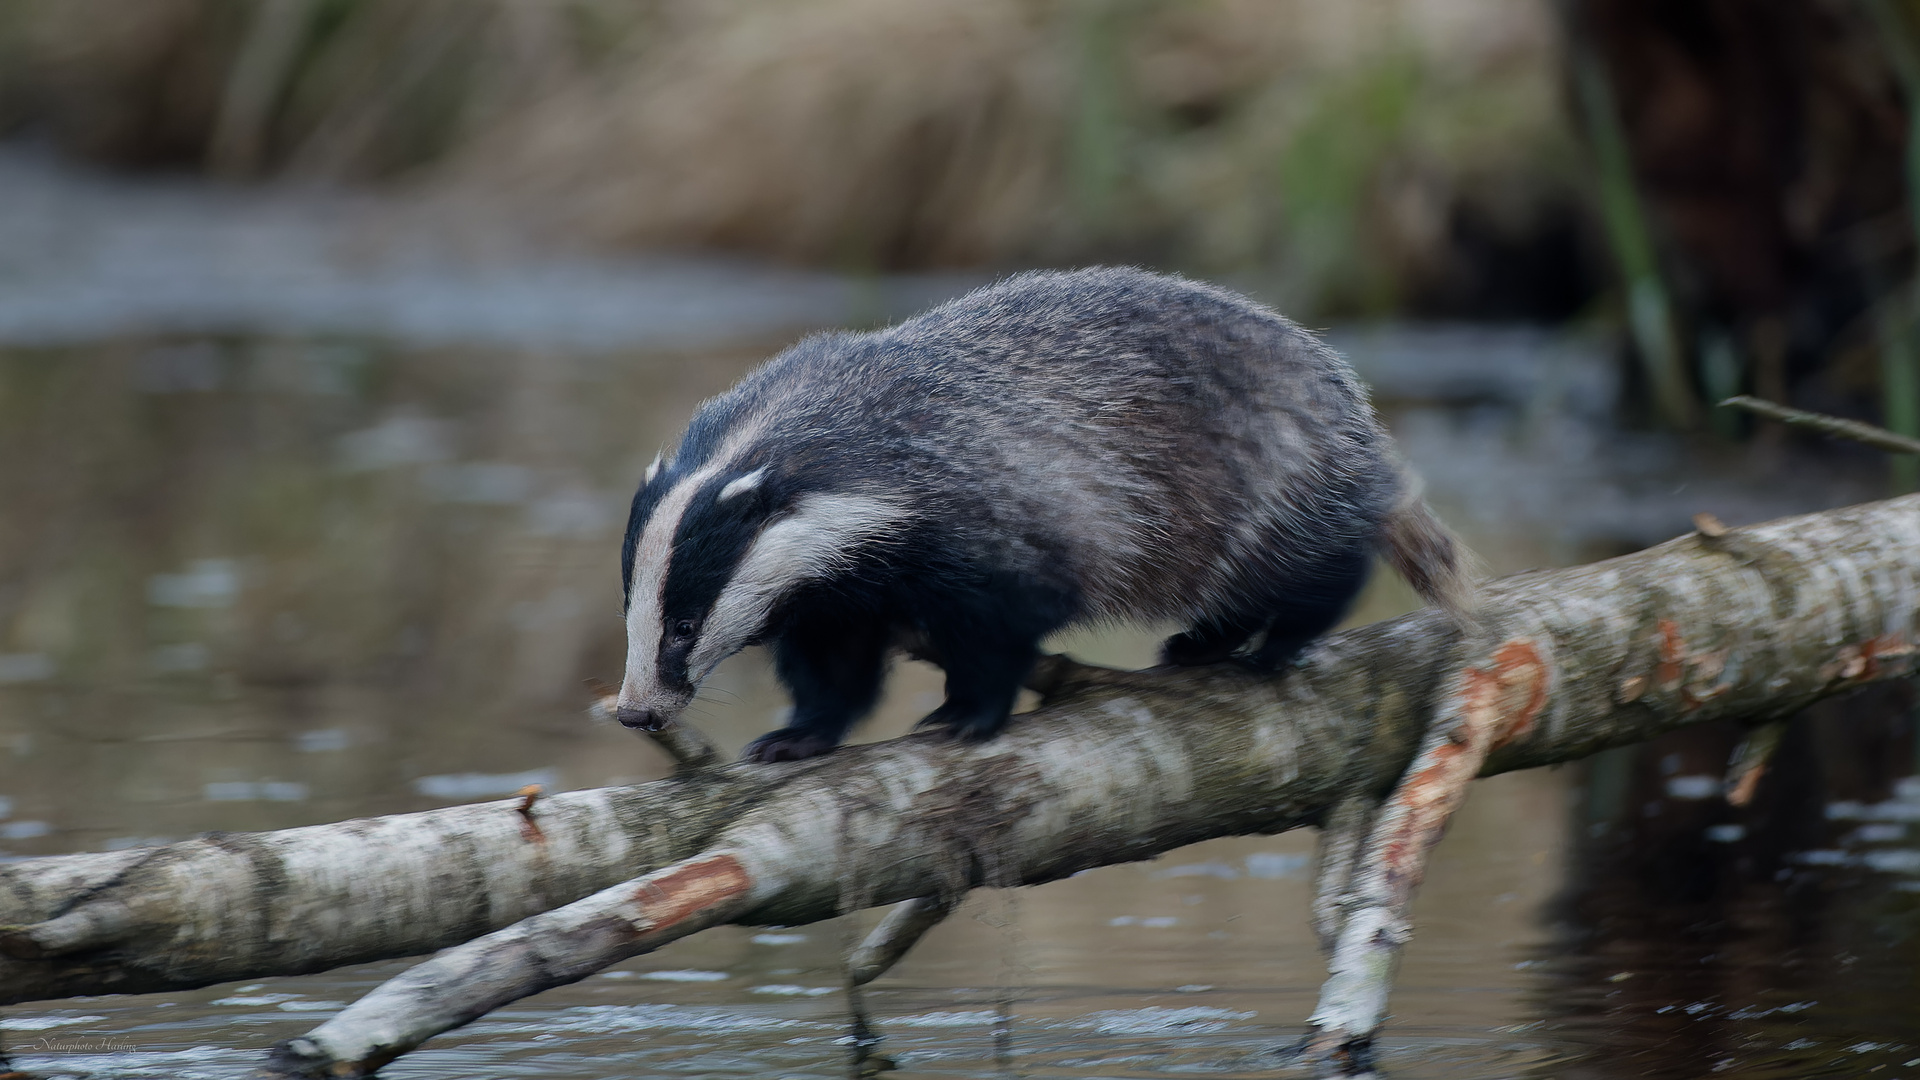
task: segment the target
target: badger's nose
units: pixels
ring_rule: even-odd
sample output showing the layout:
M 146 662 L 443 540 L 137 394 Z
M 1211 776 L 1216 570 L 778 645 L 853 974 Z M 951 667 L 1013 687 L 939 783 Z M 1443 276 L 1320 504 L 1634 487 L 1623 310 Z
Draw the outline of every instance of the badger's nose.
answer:
M 660 713 L 650 709 L 621 706 L 616 709 L 616 718 L 620 724 L 631 729 L 649 731 L 658 731 L 665 725 L 665 719 Z

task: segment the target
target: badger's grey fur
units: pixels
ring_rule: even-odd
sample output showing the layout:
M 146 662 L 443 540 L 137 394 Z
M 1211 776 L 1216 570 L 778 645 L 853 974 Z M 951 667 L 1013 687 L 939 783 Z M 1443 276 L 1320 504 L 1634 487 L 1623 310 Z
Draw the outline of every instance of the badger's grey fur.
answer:
M 629 649 L 617 715 L 632 727 L 656 727 L 677 716 L 718 661 L 757 641 L 769 644 L 795 703 L 790 724 L 749 746 L 748 758 L 774 760 L 824 754 L 874 705 L 890 648 L 911 640 L 947 670 L 947 701 L 927 719 L 965 737 L 986 737 L 1001 729 L 1043 636 L 1074 622 L 1177 622 L 1189 628 L 1165 643 L 1169 662 L 1281 665 L 1341 617 L 1380 552 L 1430 600 L 1460 611 L 1469 591 L 1463 551 L 1420 501 L 1348 364 L 1305 331 L 1259 304 L 1220 288 L 1127 268 L 1016 275 L 880 332 L 823 334 L 802 341 L 702 407 L 672 455 L 651 465 L 633 503 L 623 555 Z

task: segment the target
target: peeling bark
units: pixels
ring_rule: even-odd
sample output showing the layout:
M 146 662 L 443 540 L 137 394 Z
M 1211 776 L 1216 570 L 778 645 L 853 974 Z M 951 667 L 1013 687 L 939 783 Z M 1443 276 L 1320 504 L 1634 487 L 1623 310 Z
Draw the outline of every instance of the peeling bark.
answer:
M 1325 820 L 1332 807 L 1355 798 L 1383 802 L 1347 895 L 1320 1034 L 1360 1040 L 1378 1023 L 1409 900 L 1430 849 L 1472 777 L 1574 759 L 1709 719 L 1777 719 L 1824 695 L 1913 671 L 1920 624 L 1920 496 L 1706 535 L 1691 534 L 1638 554 L 1570 570 L 1519 575 L 1488 587 L 1470 643 L 1436 610 L 1329 636 L 1283 678 L 1262 678 L 1227 667 L 1121 674 L 1051 659 L 1034 677 L 1047 703 L 988 744 L 959 745 L 926 735 L 844 750 L 812 762 L 718 768 L 634 788 L 563 794 L 537 804 L 544 844 L 527 841 L 513 801 L 280 833 L 209 838 L 141 854 L 39 859 L 0 870 L 4 1000 L 183 986 L 402 955 L 466 941 L 387 984 L 281 1052 L 283 1068 L 308 1075 L 360 1076 L 401 1051 L 534 988 L 556 985 L 714 922 L 799 924 L 859 906 L 955 895 L 974 885 L 1035 884 L 1224 834 L 1272 833 Z

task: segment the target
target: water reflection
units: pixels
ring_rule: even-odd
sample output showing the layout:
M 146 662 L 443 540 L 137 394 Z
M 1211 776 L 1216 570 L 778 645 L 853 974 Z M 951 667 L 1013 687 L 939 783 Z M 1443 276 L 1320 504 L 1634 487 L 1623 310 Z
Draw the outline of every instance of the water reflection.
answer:
M 1819 704 L 1795 720 L 1751 806 L 1735 810 L 1719 797 L 1719 772 L 1740 733 L 1730 726 L 1685 730 L 1648 745 L 1610 752 L 1586 764 L 1568 888 L 1556 902 L 1556 947 L 1542 965 L 1552 980 L 1540 991 L 1541 1029 L 1564 1041 L 1577 1064 L 1562 1076 L 1693 1077 L 1705 1073 L 1757 1077 L 1916 1075 L 1920 1062 L 1920 856 L 1912 830 L 1920 819 L 1920 779 L 1915 779 L 1914 686 L 1896 683 Z
M 214 829 L 266 829 L 492 797 L 534 782 L 560 790 L 662 775 L 664 759 L 626 732 L 585 722 L 582 680 L 620 672 L 616 545 L 631 484 L 692 410 L 775 345 L 683 353 L 403 349 L 375 341 L 209 336 L 0 352 L 0 851 L 19 856 L 156 843 Z M 1585 768 L 1502 777 L 1479 786 L 1441 849 L 1420 900 L 1382 1061 L 1395 1077 L 1804 1075 L 1915 1071 L 1916 899 L 1911 699 L 1886 690 L 1877 700 L 1834 704 L 1800 726 L 1753 810 L 1735 813 L 1710 796 L 1733 734 L 1702 730 Z M 1309 837 L 1226 839 L 1028 891 L 982 891 L 868 996 L 886 1051 L 909 1076 L 1001 1076 L 996 1027 L 1019 1074 L 1068 1077 L 1290 1074 L 1273 1049 L 1296 1038 L 1323 972 L 1306 924 Z M 1878 479 L 1866 470 L 1753 459 L 1614 429 L 1592 356 L 1564 358 L 1572 379 L 1509 379 L 1539 335 L 1452 334 L 1351 341 L 1394 410 L 1404 448 L 1497 571 L 1595 558 L 1683 531 L 1688 513 L 1708 508 L 1732 523 L 1871 496 Z M 838 959 L 868 915 L 799 929 L 721 928 L 492 1016 L 387 1069 L 393 1077 L 843 1076 Z M 300 1032 L 401 967 L 396 963 L 203 991 L 13 1007 L 0 1020 L 25 1061 L 51 1075 L 240 1078 L 253 1067 L 245 1051 Z M 694 719 L 730 748 L 776 725 L 784 702 L 760 656 L 743 653 L 712 678 Z M 864 738 L 890 737 L 937 702 L 938 672 L 903 663 Z M 1146 663 L 1153 634 L 1077 637 L 1064 644 L 1096 662 Z M 1357 618 L 1379 617 L 1411 603 L 1404 585 L 1379 580 Z
M 269 827 L 476 797 L 531 770 L 564 787 L 653 773 L 659 765 L 630 739 L 579 722 L 579 679 L 618 669 L 618 597 L 607 569 L 629 478 L 691 404 L 736 376 L 747 356 L 633 358 L 390 352 L 361 344 L 203 340 L 8 354 L 0 362 L 0 489 L 9 508 L 0 538 L 1 716 L 14 763 L 5 791 L 17 816 L 47 823 L 38 836 L 8 835 L 18 854 L 129 844 L 216 828 Z

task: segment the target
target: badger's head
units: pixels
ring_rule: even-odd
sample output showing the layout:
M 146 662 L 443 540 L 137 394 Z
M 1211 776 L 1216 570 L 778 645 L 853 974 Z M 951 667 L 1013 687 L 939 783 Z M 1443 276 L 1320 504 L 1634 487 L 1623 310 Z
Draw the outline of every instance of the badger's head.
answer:
M 862 547 L 882 540 L 901 520 L 897 504 L 876 496 L 829 491 L 741 455 L 721 452 L 705 462 L 653 462 L 633 501 L 623 551 L 627 652 L 625 676 L 617 699 L 616 718 L 631 729 L 657 730 L 669 723 L 690 703 L 703 679 L 723 660 L 764 637 L 779 604 L 803 586 L 847 570 Z

